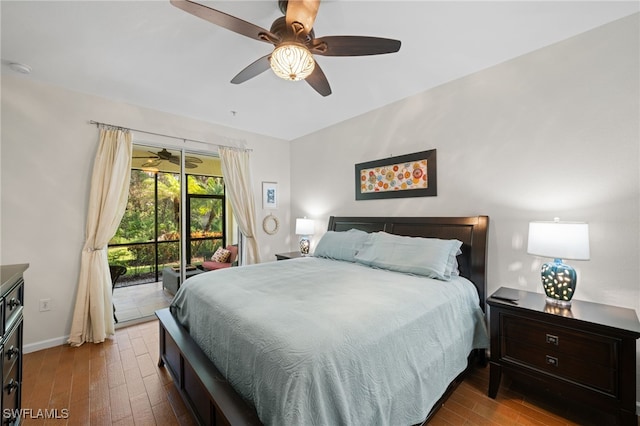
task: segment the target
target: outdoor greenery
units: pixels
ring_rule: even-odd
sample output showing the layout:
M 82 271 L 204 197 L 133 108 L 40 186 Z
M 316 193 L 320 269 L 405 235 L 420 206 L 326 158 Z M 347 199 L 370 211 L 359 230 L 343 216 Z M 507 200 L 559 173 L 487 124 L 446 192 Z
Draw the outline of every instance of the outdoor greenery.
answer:
M 118 229 L 109 246 L 109 263 L 127 266 L 129 276 L 155 272 L 156 268 L 156 246 L 158 251 L 158 268 L 179 264 L 180 254 L 180 209 L 181 203 L 179 174 L 159 172 L 152 173 L 140 170 L 132 170 L 126 211 Z M 221 245 L 224 227 L 224 187 L 222 177 L 187 175 L 187 195 L 190 206 L 190 242 L 191 260 L 204 257 Z

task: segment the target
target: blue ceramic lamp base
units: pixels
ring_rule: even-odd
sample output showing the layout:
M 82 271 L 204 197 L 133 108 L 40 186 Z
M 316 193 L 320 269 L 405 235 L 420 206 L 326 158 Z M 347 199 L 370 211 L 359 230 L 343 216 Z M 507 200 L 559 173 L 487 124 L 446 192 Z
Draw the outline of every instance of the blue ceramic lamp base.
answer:
M 563 263 L 561 259 L 554 259 L 554 261 L 543 264 L 541 270 L 541 275 L 543 287 L 545 291 L 547 303 L 559 306 L 566 307 L 571 306 L 571 300 L 575 292 L 576 287 L 577 277 L 575 269 L 570 266 Z
M 305 256 L 309 254 L 310 246 L 310 242 L 308 238 L 304 237 L 302 238 L 301 238 L 299 243 L 300 245 L 300 251 L 303 256 Z

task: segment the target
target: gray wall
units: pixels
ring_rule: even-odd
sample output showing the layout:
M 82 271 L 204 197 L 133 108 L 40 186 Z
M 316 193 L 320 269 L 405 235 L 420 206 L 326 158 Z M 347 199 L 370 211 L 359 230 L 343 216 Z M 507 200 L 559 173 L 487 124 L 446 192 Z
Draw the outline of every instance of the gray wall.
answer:
M 244 144 L 253 150 L 252 159 L 256 212 L 260 225 L 267 212 L 262 210 L 261 181 L 279 182 L 280 205 L 274 213 L 279 216 L 282 229 L 289 229 L 289 142 L 227 128 L 66 90 L 18 77 L 2 75 L 1 210 L 0 259 L 3 264 L 31 263 L 25 275 L 25 325 L 24 332 L 25 350 L 30 351 L 64 343 L 68 335 L 74 306 L 80 263 L 80 254 L 84 243 L 85 225 L 92 167 L 98 142 L 98 130 L 88 122 L 93 120 L 182 137 L 228 145 Z M 275 260 L 274 252 L 289 251 L 290 235 L 282 231 L 273 236 L 265 234 L 259 225 L 258 236 L 264 260 Z M 182 147 L 184 142 L 134 132 L 134 141 Z M 51 311 L 39 312 L 38 301 L 43 298 L 51 299 Z M 185 147 L 198 150 L 212 150 L 200 144 L 188 143 Z
M 488 269 L 489 293 L 504 285 L 542 293 L 539 271 L 542 260 L 526 254 L 528 221 L 554 219 L 590 222 L 591 261 L 569 261 L 578 271 L 577 299 L 606 303 L 640 310 L 640 241 L 639 18 L 638 14 L 392 104 L 291 142 L 291 183 L 292 217 L 307 216 L 318 219 L 317 232 L 312 244 L 317 243 L 329 215 L 367 215 L 446 216 L 487 214 L 490 218 Z M 354 164 L 429 149 L 437 149 L 438 197 L 354 201 Z

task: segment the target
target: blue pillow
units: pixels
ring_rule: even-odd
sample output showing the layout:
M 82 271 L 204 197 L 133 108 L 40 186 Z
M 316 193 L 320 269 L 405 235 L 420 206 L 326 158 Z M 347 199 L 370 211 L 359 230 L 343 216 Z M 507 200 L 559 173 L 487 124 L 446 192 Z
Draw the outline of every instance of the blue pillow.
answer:
M 356 254 L 363 248 L 365 243 L 369 239 L 369 234 L 363 231 L 355 229 L 351 229 L 343 232 L 327 231 L 322 237 L 314 251 L 313 256 L 345 261 L 354 262 Z
M 453 276 L 458 274 L 456 257 L 460 252 L 462 244 L 459 240 L 446 240 L 433 238 L 407 237 L 389 234 L 384 232 L 372 233 L 364 248 L 356 256 L 356 262 L 373 267 L 424 276 L 447 281 Z
M 449 276 L 451 277 L 460 275 L 458 262 L 456 257 L 462 253 L 460 248 L 454 252 L 452 249 L 447 263 L 447 267 L 445 271 L 445 276 Z

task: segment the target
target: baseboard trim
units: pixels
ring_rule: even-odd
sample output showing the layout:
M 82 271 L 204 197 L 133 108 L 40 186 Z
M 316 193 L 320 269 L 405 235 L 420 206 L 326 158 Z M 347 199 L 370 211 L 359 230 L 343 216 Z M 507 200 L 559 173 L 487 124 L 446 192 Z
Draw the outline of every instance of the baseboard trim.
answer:
M 68 343 L 69 335 L 33 343 L 23 345 L 23 353 L 27 354 L 41 350 L 47 349 L 58 346 L 64 345 Z M 151 321 L 156 319 L 155 313 L 151 315 L 128 321 L 124 321 L 115 325 L 116 330 L 129 326 L 145 322 Z
M 69 336 L 60 337 L 23 345 L 23 352 L 25 354 L 54 347 L 63 345 L 68 342 Z

